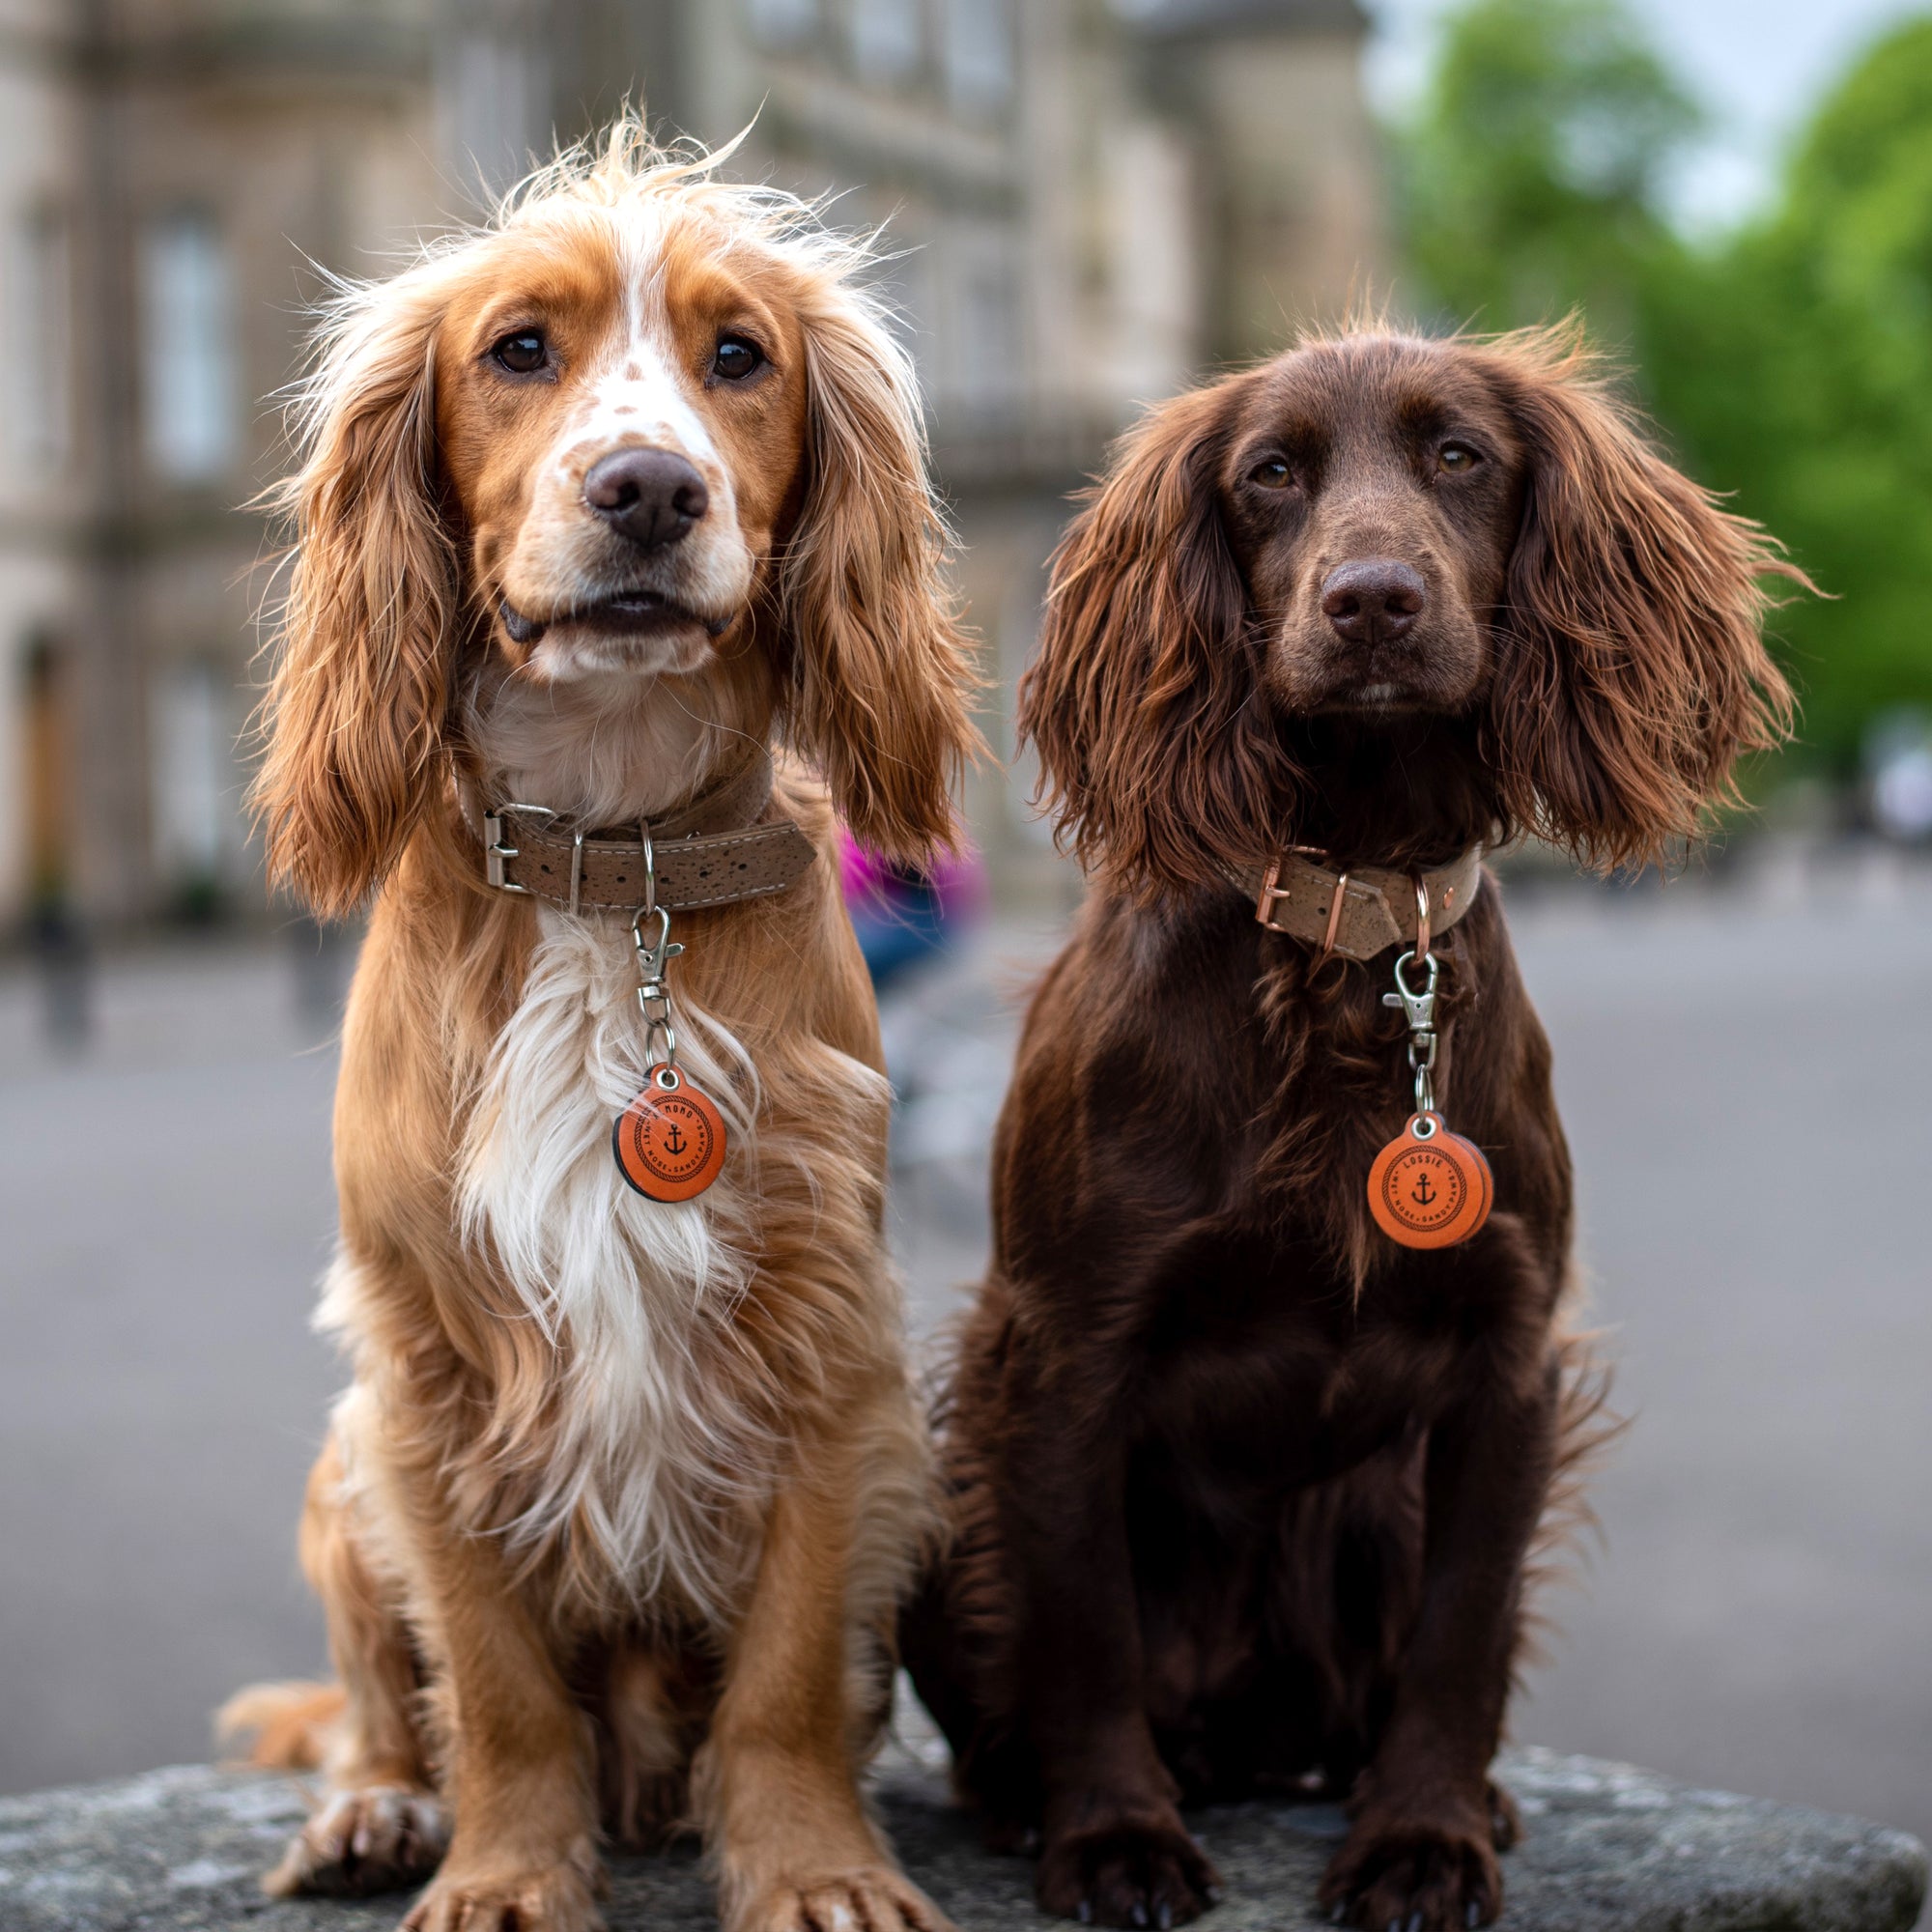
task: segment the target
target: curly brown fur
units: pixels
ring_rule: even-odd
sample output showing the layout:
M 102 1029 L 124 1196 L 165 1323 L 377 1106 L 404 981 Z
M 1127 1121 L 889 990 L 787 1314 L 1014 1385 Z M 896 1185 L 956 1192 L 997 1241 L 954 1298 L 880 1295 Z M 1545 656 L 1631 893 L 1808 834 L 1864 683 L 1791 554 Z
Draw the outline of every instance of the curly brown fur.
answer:
M 1657 456 L 1564 335 L 1441 343 L 1370 333 L 1319 341 L 1151 412 L 1063 544 L 1020 718 L 1094 894 L 1033 1004 L 994 1153 L 995 1256 L 939 1418 L 956 1538 L 902 1627 L 916 1684 L 953 1744 L 958 1783 L 1002 1842 L 1041 1842 L 1037 1893 L 1047 1910 L 1124 1926 L 1189 1918 L 1214 1897 L 1214 1880 L 1177 1805 L 1265 1789 L 1346 1793 L 1353 1821 L 1321 1899 L 1361 1925 L 1449 1928 L 1494 1918 L 1515 1815 L 1489 1776 L 1536 1575 L 1583 1515 L 1578 1475 L 1607 1428 L 1586 1341 L 1567 1328 L 1573 1184 L 1545 1037 L 1520 981 L 1493 879 L 1438 947 L 1439 1087 L 1451 1123 L 1488 1151 L 1497 1207 L 1465 1244 L 1426 1254 L 1395 1246 L 1369 1215 L 1365 1178 L 1410 1110 L 1403 1015 L 1382 1005 L 1392 961 L 1326 961 L 1263 927 L 1229 879 L 1292 843 L 1323 847 L 1337 864 L 1427 867 L 1532 828 L 1604 866 L 1655 858 L 1728 793 L 1733 760 L 1781 735 L 1791 698 L 1757 635 L 1772 547 Z

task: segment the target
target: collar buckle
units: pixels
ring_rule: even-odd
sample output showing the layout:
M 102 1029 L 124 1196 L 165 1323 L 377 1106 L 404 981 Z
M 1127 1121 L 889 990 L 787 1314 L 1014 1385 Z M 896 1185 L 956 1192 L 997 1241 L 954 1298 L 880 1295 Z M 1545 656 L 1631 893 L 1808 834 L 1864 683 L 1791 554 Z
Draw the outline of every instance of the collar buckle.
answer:
M 1264 870 L 1256 901 L 1255 920 L 1266 930 L 1293 938 L 1293 929 L 1274 918 L 1276 905 L 1292 896 L 1290 890 L 1279 883 L 1286 857 L 1300 856 L 1325 868 L 1328 855 L 1324 849 L 1293 844 L 1270 859 Z M 1326 917 L 1324 932 L 1317 961 L 1326 958 L 1333 951 L 1340 928 L 1350 875 L 1345 869 L 1336 875 Z
M 521 856 L 520 848 L 504 841 L 504 818 L 510 814 L 534 814 L 547 821 L 555 817 L 555 812 L 540 806 L 516 803 L 507 803 L 484 813 L 483 822 L 485 848 L 486 882 L 491 888 L 514 895 L 531 895 L 528 888 L 508 880 L 505 871 L 505 861 Z

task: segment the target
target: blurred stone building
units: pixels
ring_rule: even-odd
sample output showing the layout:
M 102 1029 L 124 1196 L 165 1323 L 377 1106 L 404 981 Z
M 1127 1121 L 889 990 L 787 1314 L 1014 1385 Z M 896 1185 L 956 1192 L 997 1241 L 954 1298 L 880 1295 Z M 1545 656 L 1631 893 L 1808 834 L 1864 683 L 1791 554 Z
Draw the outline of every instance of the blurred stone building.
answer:
M 1136 407 L 1219 363 L 1267 350 L 1300 318 L 1331 316 L 1382 264 L 1374 144 L 1356 71 L 1366 24 L 1355 0 L 0 0 L 0 309 L 10 324 L 0 406 L 0 922 L 61 903 L 95 926 L 261 900 L 240 807 L 266 526 L 242 505 L 282 458 L 273 392 L 294 374 L 317 269 L 374 274 L 416 235 L 470 213 L 559 135 L 572 139 L 639 95 L 658 128 L 718 142 L 753 124 L 733 166 L 810 191 L 838 187 L 840 220 L 888 219 L 897 253 L 887 269 L 923 374 L 940 470 L 962 539 L 960 574 L 999 693 L 989 735 L 1008 752 L 1003 700 L 1032 645 L 1043 564 L 1076 487 Z M 1012 785 L 985 773 L 971 807 L 1003 893 L 1036 895 L 1057 873 Z

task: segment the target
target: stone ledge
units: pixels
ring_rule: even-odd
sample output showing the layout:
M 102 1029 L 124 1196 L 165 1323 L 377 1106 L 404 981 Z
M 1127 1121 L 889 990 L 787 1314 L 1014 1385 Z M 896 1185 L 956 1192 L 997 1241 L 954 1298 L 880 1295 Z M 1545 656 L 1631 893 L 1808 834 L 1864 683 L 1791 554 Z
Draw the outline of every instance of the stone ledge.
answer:
M 1642 1770 L 1534 1748 L 1506 1751 L 1497 1768 L 1524 1811 L 1525 1842 L 1504 1859 L 1507 1932 L 1910 1932 L 1928 1880 L 1926 1851 L 1911 1835 L 1861 1821 L 1683 1785 Z M 188 1765 L 120 1781 L 0 1801 L 0 1925 L 12 1932 L 385 1932 L 401 1918 L 402 1899 L 269 1901 L 255 1885 L 305 1810 L 301 1784 L 282 1777 Z M 878 1804 L 909 1870 L 966 1932 L 1046 1926 L 1032 1907 L 1029 1863 L 983 1853 L 970 1822 L 947 1805 L 941 1773 L 899 1749 L 883 1759 L 876 1777 Z M 1344 1826 L 1336 1806 L 1256 1803 L 1197 1813 L 1191 1821 L 1226 1879 L 1229 1899 L 1203 1923 L 1213 1932 L 1327 1925 L 1313 1908 L 1317 1878 Z M 664 1932 L 715 1926 L 710 1886 L 692 1848 L 614 1861 L 606 1914 L 611 1932 Z

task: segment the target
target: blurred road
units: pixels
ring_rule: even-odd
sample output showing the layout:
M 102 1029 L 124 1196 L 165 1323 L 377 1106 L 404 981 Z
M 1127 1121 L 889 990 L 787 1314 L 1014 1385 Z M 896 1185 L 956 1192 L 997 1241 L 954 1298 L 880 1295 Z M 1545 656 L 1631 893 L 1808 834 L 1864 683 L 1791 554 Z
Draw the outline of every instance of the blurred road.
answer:
M 1525 972 L 1557 1046 L 1559 1088 L 1582 1182 L 1584 1253 L 1634 1427 L 1594 1491 L 1607 1534 L 1585 1589 L 1562 1597 L 1557 1652 L 1516 1713 L 1520 1737 L 1932 1832 L 1932 1273 L 1924 1229 L 1932 1189 L 1932 876 L 1856 851 L 1836 858 L 1763 862 L 1722 883 L 1636 892 L 1516 888 L 1511 911 Z M 38 1038 L 34 985 L 16 971 L 0 990 L 0 1791 L 125 1771 L 206 1751 L 206 1712 L 237 1683 L 317 1668 L 321 1633 L 292 1557 L 299 1488 L 338 1371 L 304 1322 L 329 1236 L 327 1026 L 300 1015 L 286 955 L 177 952 L 117 963 L 103 976 L 97 1039 L 65 1061 Z M 896 1139 L 896 1230 L 923 1335 L 952 1310 L 984 1257 L 983 1152 L 1027 978 L 1050 952 L 1051 935 L 1005 927 L 889 1003 L 888 1046 L 906 1100 Z

